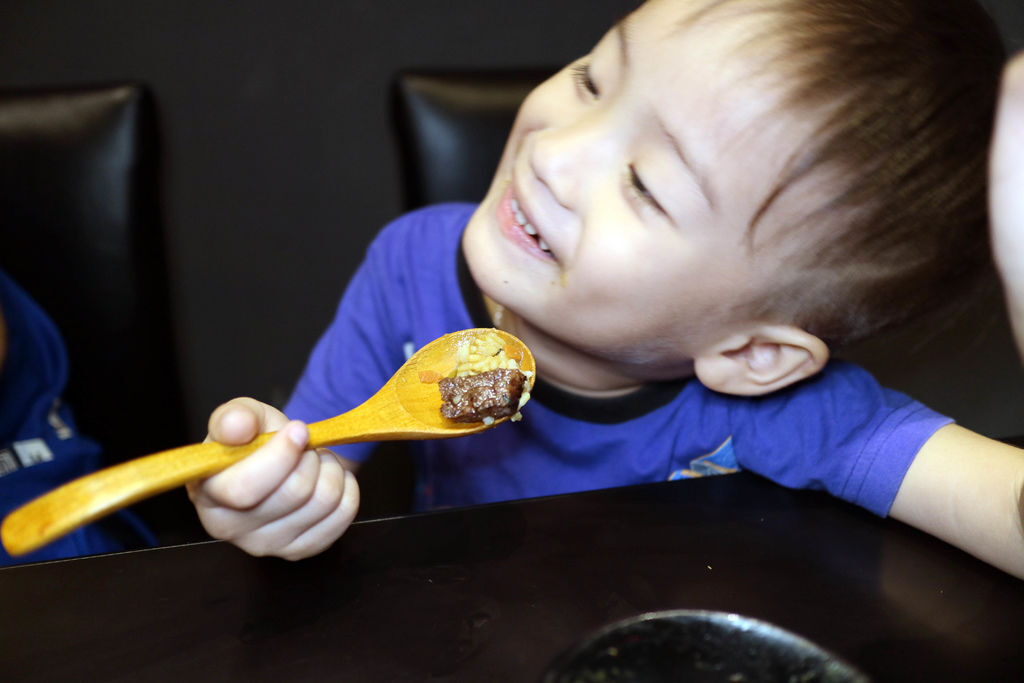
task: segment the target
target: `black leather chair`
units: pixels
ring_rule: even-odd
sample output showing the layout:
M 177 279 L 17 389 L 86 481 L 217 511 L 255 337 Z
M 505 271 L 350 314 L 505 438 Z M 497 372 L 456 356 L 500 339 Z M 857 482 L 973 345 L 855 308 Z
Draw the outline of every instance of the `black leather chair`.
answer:
M 553 73 L 556 69 L 533 69 L 529 70 L 437 70 L 403 71 L 396 76 L 392 91 L 393 115 L 402 175 L 406 209 L 452 200 L 479 201 L 484 195 L 492 178 L 519 105 L 530 91 Z
M 159 143 L 154 99 L 144 86 L 128 83 L 107 85 L 0 91 L 0 265 L 45 308 L 62 332 L 69 353 L 70 377 L 64 398 L 72 404 L 80 431 L 96 439 L 103 446 L 106 462 L 113 463 L 186 442 L 186 422 L 177 364 L 159 200 Z M 158 534 L 197 529 L 183 492 L 139 507 Z

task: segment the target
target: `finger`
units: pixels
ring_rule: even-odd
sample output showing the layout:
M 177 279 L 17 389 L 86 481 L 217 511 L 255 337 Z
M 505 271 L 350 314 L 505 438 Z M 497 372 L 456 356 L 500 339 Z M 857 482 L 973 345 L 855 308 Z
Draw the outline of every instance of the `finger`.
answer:
M 348 528 L 354 520 L 359 508 L 360 494 L 356 478 L 352 472 L 346 471 L 342 499 L 329 515 L 298 536 L 280 553 L 285 559 L 296 560 L 316 555 L 330 547 Z
M 209 418 L 207 439 L 233 445 L 248 443 L 259 433 L 278 430 L 288 423 L 287 417 L 279 411 L 252 398 L 243 397 L 231 400 L 215 409 Z
M 343 468 L 337 458 L 327 451 L 317 455 L 319 471 L 306 502 L 288 514 L 255 530 L 243 538 L 238 538 L 235 542 L 246 551 L 257 556 L 271 554 L 292 559 L 309 556 L 324 549 L 340 536 L 352 521 L 358 508 L 359 495 L 354 476 Z
M 265 498 L 252 507 L 244 508 L 226 504 L 217 498 L 219 491 L 197 493 L 197 505 L 202 523 L 212 537 L 236 542 L 294 512 L 304 506 L 313 495 L 319 473 L 319 457 L 315 452 L 305 451 L 301 455 L 297 465 L 282 483 Z
M 194 502 L 205 507 L 223 507 L 235 510 L 252 510 L 282 486 L 299 466 L 308 440 L 308 429 L 302 422 L 294 421 L 288 423 L 263 446 L 248 456 L 221 472 L 209 478 L 196 487 Z
M 311 504 L 320 481 L 325 475 L 322 466 L 321 457 L 316 451 L 304 451 L 296 465 L 273 491 L 247 512 L 250 517 L 260 520 L 260 526 L 265 526 L 286 517 Z

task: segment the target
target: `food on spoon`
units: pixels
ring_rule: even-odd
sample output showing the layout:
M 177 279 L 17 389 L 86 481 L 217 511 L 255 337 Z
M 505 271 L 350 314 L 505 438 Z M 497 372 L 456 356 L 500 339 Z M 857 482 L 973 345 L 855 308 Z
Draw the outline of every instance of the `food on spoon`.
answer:
M 500 368 L 462 377 L 444 378 L 438 382 L 443 401 L 441 411 L 443 416 L 457 422 L 486 422 L 517 414 L 519 410 L 519 402 L 525 388 L 526 378 L 520 370 Z
M 491 424 L 498 419 L 511 416 L 512 422 L 521 419 L 520 409 L 529 399 L 532 373 L 520 371 L 518 359 L 509 357 L 503 345 L 503 341 L 494 331 L 476 337 L 457 350 L 457 364 L 451 375 L 440 379 L 438 383 L 443 401 L 440 411 L 444 417 L 459 422 L 481 422 Z
M 437 383 L 443 376 L 439 373 L 435 371 L 431 370 L 427 370 L 419 372 L 419 378 L 422 383 Z

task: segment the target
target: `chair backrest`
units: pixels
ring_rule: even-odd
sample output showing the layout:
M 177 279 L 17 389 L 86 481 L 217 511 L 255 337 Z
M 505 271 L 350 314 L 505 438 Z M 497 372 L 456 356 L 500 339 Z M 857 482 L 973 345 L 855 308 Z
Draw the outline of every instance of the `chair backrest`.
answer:
M 488 187 L 520 100 L 541 80 L 552 73 L 553 69 L 530 71 L 407 71 L 399 74 L 394 87 L 396 132 L 403 168 L 407 208 L 454 199 L 480 201 Z M 865 366 L 885 385 L 904 392 L 971 428 L 997 438 L 1024 434 L 1024 372 L 1013 343 L 1001 297 L 995 292 L 979 300 L 966 316 L 937 331 L 933 326 L 911 327 L 849 350 L 843 355 Z
M 553 73 L 554 69 L 531 70 L 445 71 L 405 71 L 397 74 L 392 91 L 392 109 L 400 159 L 406 208 L 454 200 L 480 201 L 488 188 L 519 105 L 533 88 Z
M 97 86 L 0 91 L 0 265 L 44 307 L 60 329 L 69 352 L 70 376 L 65 397 L 72 405 L 80 431 L 101 442 L 107 461 L 114 462 L 185 442 L 186 429 L 168 292 L 167 271 L 158 195 L 158 138 L 154 100 L 144 87 L 132 83 Z

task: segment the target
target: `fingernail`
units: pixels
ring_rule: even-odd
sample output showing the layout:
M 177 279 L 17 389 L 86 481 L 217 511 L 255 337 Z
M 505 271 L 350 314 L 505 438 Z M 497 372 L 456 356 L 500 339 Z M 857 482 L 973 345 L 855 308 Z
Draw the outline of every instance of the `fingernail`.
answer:
M 287 436 L 292 443 L 301 448 L 306 446 L 308 439 L 308 429 L 304 423 L 297 421 L 293 421 L 288 424 L 287 429 Z

